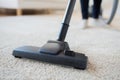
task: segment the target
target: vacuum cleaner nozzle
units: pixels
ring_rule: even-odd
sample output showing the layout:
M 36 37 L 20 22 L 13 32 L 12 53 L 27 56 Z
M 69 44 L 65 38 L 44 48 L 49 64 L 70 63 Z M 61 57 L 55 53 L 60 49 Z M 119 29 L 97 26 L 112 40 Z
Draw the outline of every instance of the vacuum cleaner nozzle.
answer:
M 26 58 L 38 60 L 51 63 L 64 65 L 69 66 L 71 66 L 75 68 L 81 69 L 85 70 L 83 69 L 86 69 L 87 63 L 87 58 L 84 54 L 78 53 L 75 52 L 70 50 L 68 45 L 67 42 L 53 41 L 49 41 L 44 45 L 42 45 L 44 46 L 40 48 L 40 47 L 27 46 L 16 48 L 13 52 L 13 56 L 20 58 Z

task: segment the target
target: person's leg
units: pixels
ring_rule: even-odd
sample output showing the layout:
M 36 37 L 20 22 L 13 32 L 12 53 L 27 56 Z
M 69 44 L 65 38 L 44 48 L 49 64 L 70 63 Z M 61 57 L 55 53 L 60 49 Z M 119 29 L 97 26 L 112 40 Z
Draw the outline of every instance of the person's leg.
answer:
M 88 12 L 89 0 L 80 0 L 81 6 L 82 18 L 81 28 L 86 28 L 88 24 Z
M 88 12 L 89 0 L 80 0 L 81 2 L 81 6 L 82 18 L 84 19 L 88 19 Z
M 98 19 L 99 17 L 101 6 L 102 0 L 94 0 L 93 11 L 93 18 Z

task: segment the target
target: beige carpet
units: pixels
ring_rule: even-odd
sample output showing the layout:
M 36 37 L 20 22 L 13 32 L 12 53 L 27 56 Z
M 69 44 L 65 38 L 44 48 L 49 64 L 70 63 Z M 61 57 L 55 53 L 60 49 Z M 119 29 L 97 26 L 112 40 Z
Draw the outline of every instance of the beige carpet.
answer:
M 50 15 L 46 16 L 33 16 L 13 17 L 1 17 L 0 20 L 0 80 L 120 80 L 120 31 L 115 29 L 111 29 L 114 27 L 98 27 L 90 28 L 82 30 L 80 29 L 79 22 L 80 22 L 78 16 L 75 16 L 72 21 L 71 26 L 69 29 L 68 34 L 66 39 L 69 43 L 72 50 L 74 50 L 78 52 L 84 53 L 88 56 L 89 60 L 88 61 L 88 65 L 87 69 L 83 71 L 81 70 L 77 70 L 70 67 L 63 66 L 50 64 L 43 63 L 43 62 L 26 59 L 17 59 L 12 56 L 12 51 L 17 47 L 24 45 L 27 45 L 40 46 L 47 42 L 46 41 L 51 39 L 53 40 L 57 39 L 58 34 L 60 27 L 62 17 L 61 15 L 57 16 Z

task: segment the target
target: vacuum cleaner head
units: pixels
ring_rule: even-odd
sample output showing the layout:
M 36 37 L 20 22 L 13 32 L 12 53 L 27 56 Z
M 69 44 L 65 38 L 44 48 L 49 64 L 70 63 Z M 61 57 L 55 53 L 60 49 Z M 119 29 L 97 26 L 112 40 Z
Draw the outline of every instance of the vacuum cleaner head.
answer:
M 13 52 L 13 56 L 17 57 L 18 58 L 26 58 L 38 60 L 51 63 L 64 65 L 69 66 L 71 66 L 75 68 L 82 69 L 84 69 L 82 70 L 86 69 L 87 63 L 87 58 L 84 54 L 78 53 L 75 52 L 70 50 L 68 45 L 67 42 L 53 41 L 48 41 L 44 46 L 40 48 L 40 47 L 27 46 L 16 48 Z

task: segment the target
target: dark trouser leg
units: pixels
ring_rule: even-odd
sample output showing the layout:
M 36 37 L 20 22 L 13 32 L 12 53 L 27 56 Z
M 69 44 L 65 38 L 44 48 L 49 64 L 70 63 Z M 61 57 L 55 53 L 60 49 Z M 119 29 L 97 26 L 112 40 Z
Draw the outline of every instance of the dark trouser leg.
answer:
M 102 0 L 94 0 L 93 13 L 93 18 L 98 19 L 99 17 L 99 16 L 101 5 Z
M 84 19 L 88 19 L 88 10 L 89 0 L 79 0 L 81 1 L 81 5 L 82 17 Z

